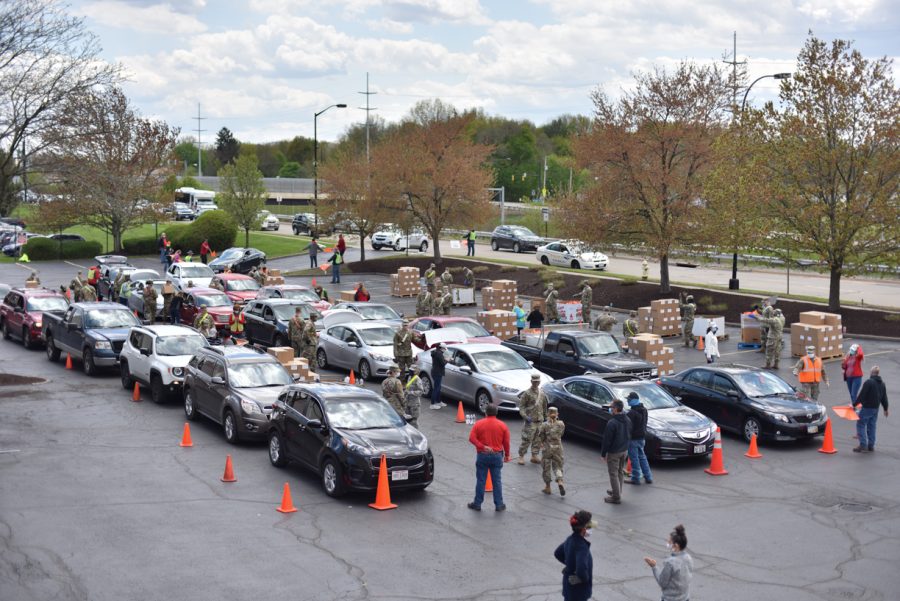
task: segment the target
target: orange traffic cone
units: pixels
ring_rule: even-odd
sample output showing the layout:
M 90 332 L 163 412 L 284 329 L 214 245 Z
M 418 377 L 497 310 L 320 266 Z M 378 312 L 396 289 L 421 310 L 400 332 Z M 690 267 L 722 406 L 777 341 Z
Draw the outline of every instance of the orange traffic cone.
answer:
M 760 458 L 763 456 L 758 452 L 757 441 L 757 434 L 752 434 L 751 439 L 748 451 L 745 454 L 746 457 L 751 458 Z
M 133 402 L 140 402 L 141 400 L 140 386 L 138 382 L 135 382 L 134 385 L 132 399 Z
M 193 446 L 191 438 L 189 423 L 184 423 L 183 435 L 182 440 L 180 444 L 181 447 L 191 447 Z
M 487 477 L 485 485 L 485 492 L 493 492 L 493 485 L 490 471 L 487 472 Z
M 461 400 L 458 404 L 458 409 L 456 419 L 456 423 L 465 423 L 466 419 L 465 418 L 465 414 L 463 408 Z
M 389 486 L 388 481 L 386 456 L 382 453 L 380 464 L 377 489 L 375 502 L 368 505 L 378 510 L 386 510 L 395 508 L 398 506 L 391 503 Z
M 355 375 L 353 370 L 351 369 L 349 377 L 349 383 L 352 385 L 356 384 L 356 380 Z
M 222 482 L 236 482 L 237 480 L 234 475 L 231 455 L 227 455 L 224 473 L 221 479 Z
M 65 368 L 69 370 L 73 369 L 72 360 L 71 356 L 68 352 L 66 356 Z
M 296 512 L 299 510 L 293 506 L 292 499 L 289 485 L 286 481 L 283 488 L 282 500 L 280 507 L 276 508 L 277 511 L 283 513 L 289 513 Z
M 822 447 L 817 452 L 828 454 L 835 454 L 837 451 L 834 446 L 831 421 L 829 417 L 826 422 L 825 433 Z
M 705 347 L 704 344 L 704 338 L 702 335 L 698 340 L 697 349 L 701 351 L 703 351 Z
M 714 476 L 726 475 L 729 473 L 724 468 L 723 454 L 722 450 L 721 431 L 719 427 L 717 427 L 715 442 L 710 467 L 703 471 Z

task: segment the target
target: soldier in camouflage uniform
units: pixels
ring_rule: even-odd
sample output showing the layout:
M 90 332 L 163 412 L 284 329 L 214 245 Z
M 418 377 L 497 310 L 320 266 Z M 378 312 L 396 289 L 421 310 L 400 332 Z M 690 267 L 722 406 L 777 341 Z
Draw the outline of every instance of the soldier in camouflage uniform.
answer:
M 95 288 L 89 284 L 83 284 L 80 290 L 82 302 L 93 302 L 97 301 L 97 296 Z
M 422 289 L 417 297 L 416 304 L 416 316 L 419 317 L 431 315 L 433 302 L 430 290 Z
M 405 397 L 405 393 L 404 388 L 398 377 L 400 371 L 396 365 L 392 365 L 389 369 L 388 376 L 382 383 L 382 395 L 401 416 L 406 416 Z
M 317 319 L 317 313 L 311 313 L 309 319 L 304 327 L 302 339 L 302 357 L 306 358 L 309 364 L 309 369 L 316 372 L 316 359 L 318 347 L 318 335 L 315 326 L 315 322 Z
M 767 340 L 769 332 L 769 326 L 764 324 L 762 319 L 758 318 L 760 325 L 760 338 L 761 344 L 759 352 L 765 352 L 767 345 Z M 769 302 L 768 299 L 762 299 L 762 305 L 761 318 L 770 319 L 774 314 L 774 309 Z
M 611 307 L 606 306 L 603 313 L 594 321 L 593 328 L 599 331 L 611 332 L 613 327 L 616 323 L 616 317 L 611 314 Z
M 408 422 L 414 427 L 418 428 L 418 418 L 420 414 L 421 397 L 424 395 L 424 387 L 420 375 L 413 370 L 407 371 L 407 380 L 405 386 L 405 396 L 406 410 L 410 417 Z
M 537 436 L 538 428 L 545 418 L 548 403 L 546 395 L 540 389 L 540 374 L 531 374 L 531 387 L 522 394 L 519 405 L 520 414 L 525 421 L 523 426 L 521 442 L 518 454 L 518 465 L 525 465 L 524 457 L 529 448 L 531 448 L 531 463 L 541 463 L 539 456 L 541 444 Z
M 294 315 L 289 322 L 288 327 L 288 334 L 295 358 L 303 355 L 303 334 L 305 327 L 305 323 L 302 315 L 302 311 L 301 307 L 296 307 Z
M 768 318 L 764 317 L 759 318 L 760 323 L 766 325 L 769 329 L 765 347 L 766 368 L 771 368 L 778 369 L 783 342 L 782 338 L 785 321 L 782 311 L 779 309 L 774 309 L 772 317 Z
M 688 295 L 682 305 L 682 326 L 683 342 L 685 347 L 691 346 L 696 347 L 697 341 L 692 332 L 695 320 L 696 306 L 692 295 Z
M 166 292 L 166 288 L 164 285 L 163 290 L 163 306 L 162 317 L 163 321 L 169 320 L 171 311 L 171 304 L 174 297 L 174 292 Z
M 399 330 L 395 334 L 393 338 L 393 349 L 395 360 L 402 374 L 410 369 L 412 362 L 412 332 L 410 331 L 408 321 L 404 320 Z
M 593 290 L 586 280 L 581 283 L 583 287 L 580 294 L 582 309 L 582 323 L 591 324 L 591 309 L 593 298 Z
M 200 308 L 200 312 L 196 315 L 193 323 L 193 327 L 209 338 L 215 337 L 216 333 L 215 323 L 213 317 L 208 313 L 206 304 L 202 304 Z
M 545 292 L 546 300 L 545 299 L 546 307 L 547 319 L 549 323 L 559 323 L 559 314 L 557 305 L 559 294 L 551 282 Z
M 474 287 L 475 282 L 474 273 L 469 267 L 465 267 L 463 272 L 464 282 L 464 286 L 468 288 Z
M 628 338 L 636 336 L 639 332 L 639 327 L 636 320 L 637 312 L 632 310 L 629 315 L 629 316 L 623 323 L 622 332 L 623 330 L 623 337 L 627 340 Z
M 143 312 L 144 319 L 148 321 L 150 325 L 155 324 L 157 309 L 157 294 L 155 289 L 151 280 L 147 280 L 144 285 L 143 294 L 144 309 Z
M 552 494 L 550 486 L 554 476 L 559 488 L 560 496 L 566 495 L 563 479 L 564 456 L 562 444 L 562 438 L 565 428 L 565 423 L 558 419 L 558 409 L 554 407 L 548 407 L 548 420 L 540 425 L 538 432 L 538 439 L 543 446 L 542 459 L 542 476 L 546 487 L 541 491 L 546 494 Z
M 436 267 L 434 263 L 431 263 L 429 268 L 426 271 L 424 275 L 429 292 L 434 290 L 435 281 L 437 277 Z
M 449 267 L 446 267 L 444 271 L 441 275 L 441 280 L 442 284 L 446 287 L 450 287 L 453 283 L 453 276 L 450 272 Z
M 443 290 L 443 294 L 439 300 L 440 312 L 441 315 L 449 316 L 451 314 L 452 302 L 452 295 L 449 287 L 444 286 Z
M 81 302 L 82 298 L 82 288 L 84 285 L 81 279 L 82 273 L 79 271 L 76 276 L 70 283 L 69 287 L 72 291 L 72 295 L 73 301 L 77 302 Z

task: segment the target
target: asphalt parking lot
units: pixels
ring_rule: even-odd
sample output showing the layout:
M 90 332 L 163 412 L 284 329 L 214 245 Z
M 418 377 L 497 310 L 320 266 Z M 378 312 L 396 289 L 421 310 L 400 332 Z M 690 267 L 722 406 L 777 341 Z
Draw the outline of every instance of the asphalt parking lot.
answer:
M 560 567 L 551 552 L 570 533 L 567 518 L 576 509 L 590 509 L 600 524 L 593 537 L 594 599 L 659 600 L 659 590 L 642 556 L 664 557 L 666 537 L 676 523 L 685 524 L 695 567 L 692 599 L 771 600 L 895 600 L 900 590 L 899 416 L 879 417 L 877 453 L 854 455 L 853 424 L 834 418 L 836 455 L 819 454 L 820 439 L 807 444 L 761 444 L 762 460 L 744 459 L 745 445 L 734 436 L 724 436 L 726 477 L 705 475 L 706 461 L 655 465 L 654 485 L 628 488 L 619 507 L 602 503 L 608 481 L 597 447 L 576 439 L 565 440 L 567 497 L 543 495 L 539 466 L 507 464 L 502 473 L 508 512 L 494 513 L 488 500 L 480 514 L 466 509 L 474 490 L 474 450 L 467 440 L 470 426 L 454 423 L 455 407 L 423 412 L 419 422 L 435 453 L 436 481 L 423 493 L 392 495 L 398 509 L 381 513 L 370 508 L 367 494 L 328 499 L 315 476 L 292 466 L 282 471 L 270 465 L 264 444 L 229 446 L 219 427 L 203 419 L 192 424 L 193 448 L 179 447 L 185 413 L 179 404 L 132 403 L 114 371 L 95 379 L 48 362 L 43 351 L 24 351 L 18 343 L 0 341 L 0 372 L 44 378 L 46 383 L 0 387 L 0 596 L 3 601 L 62 599 L 197 599 L 410 600 L 414 599 L 537 600 L 560 598 Z M 878 364 L 897 407 L 900 343 L 863 340 L 867 367 Z M 826 364 L 832 384 L 819 399 L 829 406 L 848 402 L 837 362 Z M 735 342 L 723 342 L 723 360 L 762 366 L 762 354 L 736 351 Z M 299 512 L 286 515 L 276 512 L 284 482 L 289 482 Z M 677 369 L 703 362 L 702 352 L 675 347 Z M 375 301 L 387 299 L 387 278 L 354 276 L 367 282 Z M 75 268 L 41 269 L 45 285 L 67 282 Z M 221 483 L 226 454 L 232 454 L 237 483 Z M 522 421 L 504 416 L 517 446 Z M 413 299 L 392 299 L 397 310 L 412 314 Z M 789 361 L 783 358 L 781 374 L 789 380 Z

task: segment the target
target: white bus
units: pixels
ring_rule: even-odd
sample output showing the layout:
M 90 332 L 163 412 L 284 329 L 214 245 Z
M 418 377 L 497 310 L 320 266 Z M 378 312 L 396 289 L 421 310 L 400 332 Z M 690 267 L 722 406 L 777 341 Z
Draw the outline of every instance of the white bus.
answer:
M 185 204 L 198 215 L 208 210 L 214 210 L 218 208 L 214 201 L 216 192 L 207 190 L 201 190 L 190 187 L 183 187 L 175 190 L 175 202 L 180 202 Z

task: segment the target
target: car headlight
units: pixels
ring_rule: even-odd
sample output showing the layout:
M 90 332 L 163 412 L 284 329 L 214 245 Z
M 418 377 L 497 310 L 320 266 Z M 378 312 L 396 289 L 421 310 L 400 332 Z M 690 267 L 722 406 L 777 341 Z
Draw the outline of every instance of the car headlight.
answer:
M 666 430 L 659 430 L 652 428 L 647 427 L 647 431 L 659 438 L 674 440 L 678 440 L 678 436 L 675 432 Z
M 102 341 L 97 341 L 93 344 L 95 349 L 104 350 L 111 350 L 112 346 L 110 342 L 108 341 L 104 341 L 100 340 Z
M 774 420 L 785 423 L 789 423 L 789 418 L 785 415 L 780 413 L 768 412 L 767 410 L 766 415 L 767 415 Z
M 184 368 L 182 367 L 171 367 L 169 370 L 172 375 L 176 377 L 183 377 L 184 373 Z
M 498 392 L 507 393 L 515 393 L 520 392 L 515 388 L 509 387 L 496 384 L 492 384 L 492 388 Z
M 256 402 L 250 400 L 242 399 L 241 404 L 242 411 L 247 414 L 261 414 L 262 412 L 259 406 Z
M 350 452 L 357 453 L 363 455 L 371 455 L 371 450 L 366 447 L 353 442 L 345 438 L 340 439 L 344 445 Z
M 385 355 L 374 354 L 370 354 L 370 357 L 374 360 L 380 362 L 386 362 L 393 361 L 393 358 Z
M 651 377 L 658 377 L 658 368 L 653 368 L 651 371 Z

